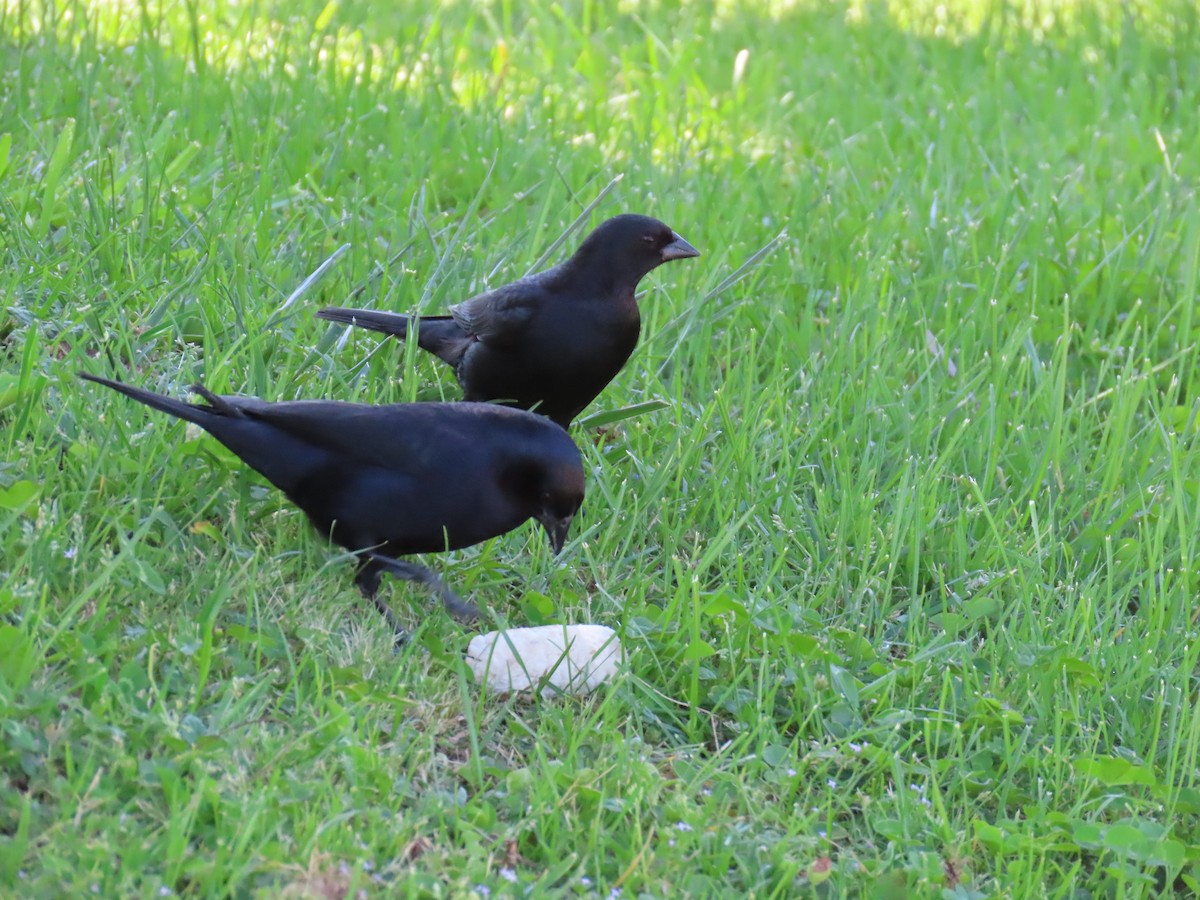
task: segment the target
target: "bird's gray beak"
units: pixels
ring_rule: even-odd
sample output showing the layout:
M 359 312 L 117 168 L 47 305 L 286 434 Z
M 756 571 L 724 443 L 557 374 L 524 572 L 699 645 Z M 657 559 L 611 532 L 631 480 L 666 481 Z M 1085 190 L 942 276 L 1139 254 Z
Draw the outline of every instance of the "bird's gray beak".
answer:
M 684 239 L 676 233 L 672 232 L 673 240 L 662 249 L 662 258 L 663 262 L 694 257 L 700 256 L 700 252 Z
M 560 519 L 547 513 L 539 516 L 538 520 L 542 525 L 548 536 L 554 554 L 558 555 L 562 550 L 569 535 L 570 528 L 573 520 L 573 515 Z

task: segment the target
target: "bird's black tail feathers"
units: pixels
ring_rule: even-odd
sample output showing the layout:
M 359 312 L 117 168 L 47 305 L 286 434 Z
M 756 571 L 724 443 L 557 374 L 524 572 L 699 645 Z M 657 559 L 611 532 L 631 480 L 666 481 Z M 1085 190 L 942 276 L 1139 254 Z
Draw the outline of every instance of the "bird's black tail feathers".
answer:
M 411 317 L 406 315 L 359 309 L 329 307 L 320 310 L 315 314 L 320 318 L 387 334 L 405 341 L 411 329 L 415 330 L 419 347 L 455 367 L 460 363 L 471 341 L 453 317 L 448 315 Z
M 209 405 L 193 405 L 177 399 L 161 395 L 117 381 L 87 373 L 79 372 L 79 377 L 108 387 L 137 401 L 152 408 L 192 423 L 205 426 L 210 422 L 213 415 L 240 416 L 242 412 L 220 397 L 198 384 L 192 386 L 191 390 L 204 398 Z
M 318 318 L 343 324 L 355 326 L 390 335 L 402 340 L 406 339 L 410 325 L 410 317 L 406 315 L 360 309 L 333 307 L 320 309 L 316 314 Z

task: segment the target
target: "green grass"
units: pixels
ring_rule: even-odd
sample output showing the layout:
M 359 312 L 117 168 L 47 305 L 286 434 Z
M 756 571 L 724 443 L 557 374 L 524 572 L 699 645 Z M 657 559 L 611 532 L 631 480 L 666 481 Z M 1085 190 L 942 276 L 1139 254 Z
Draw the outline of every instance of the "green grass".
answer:
M 427 3 L 5 2 L 0 22 L 0 894 L 27 896 L 610 896 L 1134 897 L 1200 889 L 1200 632 L 1195 621 L 1199 540 L 1200 16 L 1192 3 L 744 3 Z M 417 647 L 393 657 L 386 625 L 356 598 L 348 564 L 280 497 L 212 440 L 73 377 L 81 368 L 178 394 L 197 378 L 218 392 L 388 401 L 458 396 L 449 373 L 418 353 L 318 322 L 311 312 L 327 302 L 432 310 L 526 272 L 598 196 L 586 225 L 625 209 L 658 215 L 705 253 L 647 279 L 641 347 L 591 413 L 661 400 L 665 409 L 575 433 L 589 468 L 588 498 L 569 549 L 555 560 L 533 527 L 430 563 L 501 622 L 595 621 L 618 628 L 631 656 L 627 674 L 582 703 L 482 697 L 460 663 L 464 634 L 423 595 L 389 581 L 387 597 L 417 632 Z

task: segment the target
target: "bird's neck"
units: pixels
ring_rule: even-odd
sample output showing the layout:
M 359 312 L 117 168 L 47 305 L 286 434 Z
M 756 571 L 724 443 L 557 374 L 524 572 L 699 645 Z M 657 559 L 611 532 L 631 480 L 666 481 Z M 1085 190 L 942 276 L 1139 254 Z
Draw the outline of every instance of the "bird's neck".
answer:
M 638 284 L 645 273 L 633 273 L 621 272 L 596 260 L 575 257 L 548 271 L 545 285 L 552 290 L 561 290 L 580 300 L 595 298 L 607 300 L 617 297 L 632 302 Z M 586 290 L 580 290 L 581 286 L 586 286 Z

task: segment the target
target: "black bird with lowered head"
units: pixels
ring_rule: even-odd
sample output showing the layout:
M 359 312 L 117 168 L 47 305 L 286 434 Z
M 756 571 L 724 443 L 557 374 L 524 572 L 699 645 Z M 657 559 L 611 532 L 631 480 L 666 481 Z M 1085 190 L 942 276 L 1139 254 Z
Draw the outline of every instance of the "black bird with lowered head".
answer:
M 545 528 L 555 554 L 561 550 L 584 496 L 584 474 L 578 448 L 563 430 L 528 412 L 482 403 L 404 403 L 380 406 L 332 401 L 270 402 L 252 398 L 218 396 L 197 384 L 191 389 L 207 402 L 198 406 L 95 375 L 80 373 L 81 378 L 106 386 L 159 411 L 199 425 L 279 489 L 305 513 L 318 531 L 360 558 L 355 584 L 400 634 L 404 634 L 389 607 L 376 595 L 384 571 L 437 591 L 448 611 L 462 622 L 476 618 L 479 610 L 453 593 L 427 568 L 394 557 L 465 548 L 513 530 L 533 518 Z
M 617 375 L 637 344 L 641 319 L 634 289 L 645 275 L 665 262 L 699 256 L 698 250 L 660 221 L 641 215 L 623 214 L 607 220 L 588 235 L 568 261 L 449 307 L 449 315 L 415 317 L 368 310 L 329 307 L 317 312 L 319 318 L 390 334 L 404 341 L 414 328 L 419 346 L 453 367 L 467 401 L 495 401 L 542 414 L 565 428 Z

